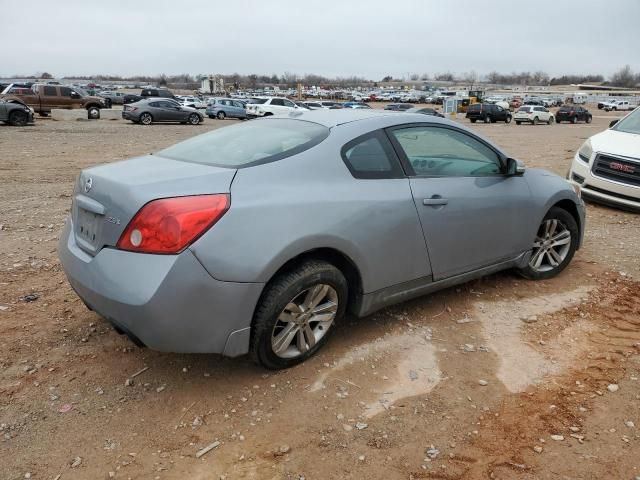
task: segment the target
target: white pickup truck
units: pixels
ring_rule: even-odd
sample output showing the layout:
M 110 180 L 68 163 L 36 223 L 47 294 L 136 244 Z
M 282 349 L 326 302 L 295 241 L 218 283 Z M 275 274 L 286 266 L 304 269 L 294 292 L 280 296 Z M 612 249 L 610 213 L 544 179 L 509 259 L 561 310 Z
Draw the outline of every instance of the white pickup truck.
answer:
M 265 98 L 255 99 L 246 105 L 246 113 L 249 118 L 253 118 L 281 114 L 287 114 L 299 108 L 296 104 L 286 98 L 278 97 L 269 97 Z
M 627 101 L 611 101 L 603 104 L 603 109 L 606 111 L 625 111 L 632 110 L 636 107 L 632 105 Z

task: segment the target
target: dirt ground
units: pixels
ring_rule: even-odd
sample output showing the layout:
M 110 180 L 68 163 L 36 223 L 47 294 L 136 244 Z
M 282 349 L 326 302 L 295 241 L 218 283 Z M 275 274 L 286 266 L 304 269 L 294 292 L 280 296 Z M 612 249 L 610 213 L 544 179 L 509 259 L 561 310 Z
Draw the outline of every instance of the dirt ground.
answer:
M 65 122 L 37 119 L 36 126 L 0 129 L 0 479 L 363 479 L 639 479 L 640 467 L 640 284 L 632 279 L 640 277 L 640 215 L 588 203 L 586 241 L 567 270 L 551 281 L 529 282 L 508 271 L 390 308 L 365 319 L 348 318 L 340 324 L 328 345 L 311 360 L 291 370 L 276 373 L 263 370 L 245 358 L 225 359 L 217 356 L 164 354 L 137 348 L 81 303 L 67 284 L 56 256 L 56 242 L 70 206 L 73 181 L 81 168 L 149 152 L 232 121 L 209 120 L 197 127 L 177 125 L 136 126 L 120 121 Z M 594 109 L 593 124 L 523 126 L 496 124 L 471 126 L 532 167 L 545 167 L 563 176 L 582 140 L 605 128 L 612 116 Z M 219 445 L 197 459 L 195 453 L 214 442 Z

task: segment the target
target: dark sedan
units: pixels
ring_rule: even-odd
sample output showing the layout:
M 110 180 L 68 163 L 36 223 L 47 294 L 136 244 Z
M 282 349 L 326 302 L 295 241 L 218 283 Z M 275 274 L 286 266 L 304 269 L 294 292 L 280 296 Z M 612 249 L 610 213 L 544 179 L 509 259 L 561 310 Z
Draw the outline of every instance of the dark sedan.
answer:
M 202 114 L 193 108 L 183 106 L 171 99 L 165 98 L 148 98 L 132 104 L 125 105 L 122 114 L 122 118 L 137 123 L 145 125 L 149 125 L 156 122 L 171 122 L 188 123 L 192 125 L 197 125 L 202 122 L 204 118 Z
M 405 111 L 408 113 L 416 113 L 444 118 L 444 115 L 436 110 L 432 108 L 426 107 L 415 107 L 407 110 Z
M 395 111 L 403 111 L 403 112 L 413 108 L 413 105 L 409 103 L 398 103 L 394 104 L 389 104 L 384 107 L 384 110 Z
M 578 106 L 572 106 L 568 105 L 562 107 L 557 111 L 555 119 L 556 123 L 559 123 L 563 121 L 567 121 L 575 124 L 579 121 L 583 121 L 587 123 L 591 123 L 592 119 L 592 114 L 586 109 L 582 107 Z

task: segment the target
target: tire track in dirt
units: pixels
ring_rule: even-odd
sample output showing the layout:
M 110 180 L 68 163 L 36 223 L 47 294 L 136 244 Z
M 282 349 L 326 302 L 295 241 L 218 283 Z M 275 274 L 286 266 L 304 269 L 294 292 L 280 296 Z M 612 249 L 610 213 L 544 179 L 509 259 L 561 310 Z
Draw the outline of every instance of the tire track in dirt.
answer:
M 480 416 L 482 429 L 473 441 L 461 446 L 452 456 L 446 472 L 413 472 L 410 478 L 464 479 L 490 478 L 495 479 L 592 478 L 632 478 L 639 473 L 634 472 L 628 462 L 621 462 L 619 457 L 607 458 L 603 456 L 584 455 L 581 462 L 567 461 L 583 443 L 597 441 L 601 425 L 590 426 L 590 417 L 607 395 L 607 401 L 619 394 L 607 391 L 610 384 L 616 385 L 627 377 L 640 369 L 640 284 L 620 277 L 591 291 L 587 302 L 549 314 L 549 319 L 556 323 L 560 330 L 588 318 L 595 328 L 589 333 L 587 349 L 575 361 L 572 368 L 537 387 L 531 387 L 521 393 L 506 396 L 495 415 Z M 637 383 L 626 391 L 633 396 L 640 392 L 637 376 L 631 375 L 631 380 Z M 634 451 L 636 459 L 640 451 L 639 443 L 630 440 L 624 446 Z M 550 435 L 563 435 L 564 441 L 550 441 Z M 533 451 L 535 445 L 544 447 L 542 455 Z

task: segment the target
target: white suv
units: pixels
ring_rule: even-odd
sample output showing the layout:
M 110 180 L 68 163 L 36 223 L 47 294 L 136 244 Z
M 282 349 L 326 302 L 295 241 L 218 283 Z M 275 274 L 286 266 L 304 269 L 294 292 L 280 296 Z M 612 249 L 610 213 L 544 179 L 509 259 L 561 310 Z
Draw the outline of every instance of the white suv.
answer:
M 514 114 L 513 118 L 517 125 L 519 125 L 524 122 L 530 123 L 536 125 L 539 123 L 544 123 L 551 124 L 555 121 L 553 114 L 544 107 L 540 106 L 526 105 L 519 108 Z
M 611 122 L 609 129 L 593 136 L 585 141 L 574 157 L 571 167 L 567 175 L 568 181 L 581 190 L 584 196 L 604 203 L 617 205 L 633 209 L 640 209 L 640 109 L 636 109 L 621 120 Z
M 247 116 L 251 118 L 282 114 L 287 114 L 299 108 L 295 103 L 285 98 L 279 97 L 268 97 L 266 98 L 256 99 L 246 105 Z

